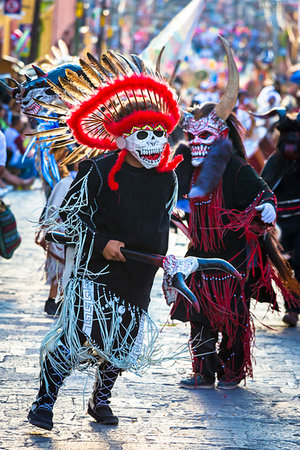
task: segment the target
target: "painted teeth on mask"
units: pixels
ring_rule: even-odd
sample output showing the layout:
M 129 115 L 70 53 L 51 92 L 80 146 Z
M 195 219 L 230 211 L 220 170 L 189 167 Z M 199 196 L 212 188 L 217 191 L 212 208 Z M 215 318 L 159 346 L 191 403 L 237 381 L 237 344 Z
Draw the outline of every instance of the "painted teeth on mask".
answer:
M 153 149 L 151 150 L 145 150 L 141 152 L 140 153 L 141 156 L 150 155 L 158 154 L 161 153 L 161 149 Z
M 194 146 L 192 152 L 193 156 L 203 156 L 207 155 L 207 153 L 206 146 L 202 145 L 200 146 Z

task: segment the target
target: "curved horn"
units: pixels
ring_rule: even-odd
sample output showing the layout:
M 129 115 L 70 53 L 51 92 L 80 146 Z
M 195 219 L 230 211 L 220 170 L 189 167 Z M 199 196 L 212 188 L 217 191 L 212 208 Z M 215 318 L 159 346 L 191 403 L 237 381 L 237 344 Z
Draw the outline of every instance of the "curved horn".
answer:
M 30 82 L 31 81 L 31 77 L 29 76 L 25 73 L 24 75 L 27 82 Z
M 196 310 L 199 314 L 200 310 L 200 306 L 198 301 L 195 295 L 188 287 L 185 282 L 185 278 L 183 273 L 179 272 L 178 272 L 173 276 L 172 281 L 172 287 L 187 299 L 192 305 Z
M 4 87 L 8 92 L 11 96 L 13 96 L 14 90 L 16 88 L 12 88 L 5 83 L 0 80 L 0 86 Z
M 226 88 L 224 94 L 215 108 L 215 112 L 218 117 L 225 121 L 229 116 L 233 109 L 236 104 L 238 95 L 239 87 L 239 77 L 237 68 L 229 44 L 222 36 L 217 36 L 221 42 L 227 57 L 228 73 L 228 80 Z
M 14 83 L 18 89 L 21 89 L 21 85 L 18 81 L 13 78 L 5 78 L 8 80 Z
M 228 262 L 222 259 L 216 258 L 197 258 L 198 263 L 198 267 L 197 271 L 208 270 L 215 270 L 213 269 L 221 270 L 233 276 L 239 280 L 242 280 L 242 277 L 240 273 Z
M 37 66 L 33 64 L 32 63 L 32 68 L 33 68 L 37 76 L 45 76 L 46 74 L 46 72 L 44 70 Z
M 282 107 L 277 107 L 279 108 L 274 108 L 264 114 L 258 114 L 250 112 L 249 113 L 254 117 L 264 119 L 268 119 L 277 115 L 279 116 L 279 119 L 282 119 L 286 117 L 286 108 Z
M 156 62 L 156 66 L 155 73 L 159 75 L 161 75 L 161 61 L 162 55 L 165 49 L 165 46 L 163 46 L 160 51 Z

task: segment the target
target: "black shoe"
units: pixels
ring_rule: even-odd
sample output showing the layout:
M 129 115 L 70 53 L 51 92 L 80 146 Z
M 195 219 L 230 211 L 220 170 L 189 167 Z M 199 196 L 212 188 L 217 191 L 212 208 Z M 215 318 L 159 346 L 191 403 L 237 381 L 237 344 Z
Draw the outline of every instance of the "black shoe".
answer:
M 183 388 L 192 390 L 197 389 L 213 389 L 214 387 L 214 380 L 209 380 L 205 379 L 202 375 L 194 375 L 189 378 L 181 380 L 179 384 Z
M 235 389 L 239 384 L 242 381 L 240 380 L 230 380 L 225 378 L 227 377 L 223 376 L 218 382 L 216 386 L 218 389 L 229 390 Z
M 41 405 L 37 402 L 34 402 L 31 408 L 27 417 L 29 422 L 34 425 L 41 428 L 48 430 L 51 430 L 53 427 L 53 413 L 51 409 L 46 405 Z
M 55 302 L 55 299 L 49 297 L 47 301 L 45 303 L 44 310 L 48 315 L 53 316 L 55 315 L 58 308 L 58 306 Z
M 104 405 L 96 407 L 92 407 L 91 403 L 89 401 L 88 408 L 88 414 L 94 418 L 97 422 L 106 425 L 118 425 L 119 419 L 118 421 L 118 417 L 114 416 L 112 411 L 110 407 L 108 405 Z
M 296 327 L 298 320 L 298 314 L 297 312 L 289 311 L 291 312 L 287 312 L 285 316 L 284 316 L 282 320 L 291 327 Z

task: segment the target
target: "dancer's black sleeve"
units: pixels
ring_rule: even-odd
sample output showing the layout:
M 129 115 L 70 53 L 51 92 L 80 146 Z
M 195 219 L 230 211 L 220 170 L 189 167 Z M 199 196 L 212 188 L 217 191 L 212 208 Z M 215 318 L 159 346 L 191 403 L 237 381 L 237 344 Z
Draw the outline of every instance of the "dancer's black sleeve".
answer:
M 101 190 L 103 186 L 103 177 L 96 164 L 90 160 L 86 160 L 79 164 L 79 171 L 64 199 L 61 206 L 60 216 L 65 223 L 66 233 L 75 239 L 83 238 L 83 243 L 84 249 L 88 252 L 92 248 L 93 252 L 101 253 L 110 239 L 98 231 L 95 226 L 92 219 L 92 208 L 95 203 L 95 199 L 101 195 Z M 81 196 L 82 201 L 78 206 L 78 201 Z M 81 236 L 77 235 L 80 228 Z
M 242 161 L 240 157 L 234 157 L 235 161 L 233 163 L 235 167 L 234 173 L 236 173 L 235 180 L 235 200 L 241 209 L 245 209 L 260 195 L 260 199 L 258 204 L 269 203 L 275 207 L 275 197 L 273 193 L 267 184 L 256 172 L 249 164 Z

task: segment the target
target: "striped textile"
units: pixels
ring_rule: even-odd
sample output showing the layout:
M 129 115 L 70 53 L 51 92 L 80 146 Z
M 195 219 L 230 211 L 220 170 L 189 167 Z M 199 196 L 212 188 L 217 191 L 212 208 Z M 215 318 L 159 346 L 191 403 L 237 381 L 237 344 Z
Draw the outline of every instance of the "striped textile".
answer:
M 9 207 L 2 201 L 0 201 L 0 256 L 6 259 L 10 259 L 13 255 L 14 251 L 17 249 L 21 242 L 21 238 L 18 232 L 15 218 Z

